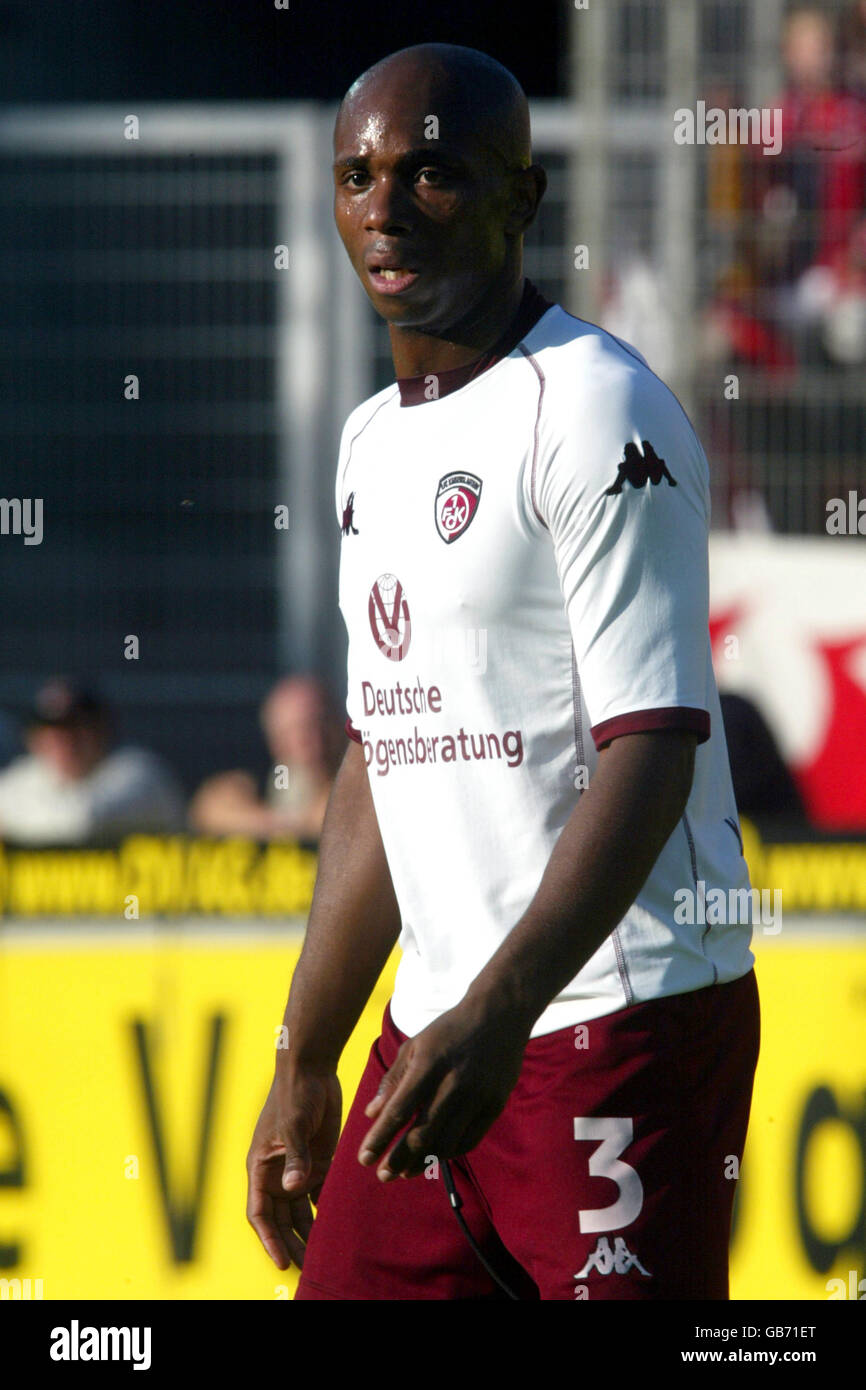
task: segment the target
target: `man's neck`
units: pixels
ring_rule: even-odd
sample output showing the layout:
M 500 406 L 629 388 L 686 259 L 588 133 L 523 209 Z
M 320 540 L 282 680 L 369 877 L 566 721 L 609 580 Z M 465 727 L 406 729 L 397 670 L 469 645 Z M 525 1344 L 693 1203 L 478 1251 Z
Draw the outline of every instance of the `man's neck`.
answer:
M 505 290 L 493 286 L 466 317 L 448 329 L 446 336 L 436 336 L 415 330 L 393 327 L 389 329 L 395 374 L 398 379 L 444 372 L 470 364 L 495 345 L 503 335 L 518 311 L 524 291 L 524 276 L 519 272 Z

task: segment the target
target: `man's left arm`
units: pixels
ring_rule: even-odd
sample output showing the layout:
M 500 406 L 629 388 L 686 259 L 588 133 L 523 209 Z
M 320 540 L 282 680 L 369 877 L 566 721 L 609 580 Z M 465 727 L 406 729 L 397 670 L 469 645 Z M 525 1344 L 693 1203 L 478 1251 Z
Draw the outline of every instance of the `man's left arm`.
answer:
M 656 730 L 617 737 L 601 752 L 595 773 L 561 832 L 536 893 L 526 911 L 475 980 L 462 1001 L 405 1044 L 366 1113 L 375 1121 L 362 1146 L 361 1162 L 377 1164 L 382 1179 L 421 1174 L 427 1154 L 447 1159 L 472 1150 L 502 1111 L 517 1079 L 532 1027 L 549 1003 L 592 957 L 633 903 L 685 808 L 692 782 L 696 734 L 677 730 Z M 417 1116 L 416 1123 L 386 1152 L 402 1129 Z

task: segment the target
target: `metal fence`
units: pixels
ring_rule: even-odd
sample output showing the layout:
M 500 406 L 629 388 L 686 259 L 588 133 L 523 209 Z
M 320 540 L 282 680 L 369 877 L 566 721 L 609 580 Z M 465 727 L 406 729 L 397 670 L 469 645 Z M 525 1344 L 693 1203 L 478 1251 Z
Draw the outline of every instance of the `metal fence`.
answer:
M 135 733 L 170 756 L 191 783 L 214 766 L 248 760 L 256 703 L 283 669 L 318 668 L 342 687 L 343 632 L 336 604 L 337 529 L 333 517 L 334 462 L 341 422 L 353 405 L 392 377 L 385 332 L 358 288 L 331 223 L 330 144 L 333 110 L 313 105 L 35 109 L 8 112 L 0 118 L 0 373 L 4 495 L 44 498 L 44 543 L 28 548 L 3 537 L 0 708 L 24 705 L 38 681 L 55 669 L 90 674 L 124 711 Z M 835 324 L 836 339 L 779 334 L 764 282 L 742 278 L 768 231 L 749 196 L 755 152 L 675 141 L 674 112 L 699 102 L 771 103 L 782 82 L 780 0 L 672 0 L 665 6 L 628 1 L 574 12 L 573 67 L 580 101 L 534 104 L 535 155 L 549 170 L 549 190 L 527 244 L 526 271 L 545 293 L 635 343 L 684 400 L 704 440 L 713 470 L 715 525 L 767 525 L 786 532 L 823 532 L 826 499 L 863 484 L 866 473 L 866 351 L 858 358 L 856 325 Z M 777 356 L 754 349 L 761 332 L 776 334 Z M 138 661 L 123 658 L 127 635 L 141 639 Z M 805 236 L 817 245 L 820 228 L 806 217 Z M 280 505 L 288 508 L 288 531 L 274 523 Z M 587 247 L 588 267 L 576 268 L 576 247 Z
M 242 109 L 43 110 L 8 114 L 0 124 L 0 439 L 5 497 L 43 498 L 44 537 L 38 546 L 4 537 L 0 561 L 3 588 L 1 706 L 20 710 L 44 675 L 60 669 L 93 678 L 124 714 L 126 729 L 166 753 L 192 783 L 214 765 L 248 761 L 257 703 L 277 673 L 294 668 L 334 669 L 340 638 L 335 591 L 334 460 L 341 419 L 366 390 L 362 361 L 351 351 L 359 307 L 335 253 L 327 215 L 328 122 L 319 110 L 279 107 L 249 112 Z M 138 660 L 125 659 L 130 634 L 139 638 Z

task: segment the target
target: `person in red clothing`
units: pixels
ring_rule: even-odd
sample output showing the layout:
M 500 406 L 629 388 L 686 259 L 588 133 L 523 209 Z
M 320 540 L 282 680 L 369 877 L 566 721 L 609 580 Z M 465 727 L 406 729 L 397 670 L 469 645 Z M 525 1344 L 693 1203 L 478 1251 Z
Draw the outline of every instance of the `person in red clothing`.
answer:
M 751 164 L 755 209 L 758 215 L 759 284 L 775 284 L 774 315 L 780 324 L 801 335 L 817 332 L 832 359 L 840 358 L 828 327 L 846 290 L 851 247 L 866 199 L 866 105 L 860 96 L 843 90 L 837 78 L 835 33 L 832 17 L 811 5 L 790 13 L 781 36 L 787 85 L 774 104 L 782 110 L 783 151 L 771 160 L 754 151 Z
M 789 15 L 783 35 L 783 52 L 788 84 L 777 103 L 783 111 L 783 151 L 775 170 L 775 188 L 783 180 L 797 198 L 797 210 L 804 218 L 803 237 L 794 241 L 791 268 L 794 274 L 814 264 L 828 264 L 846 243 L 863 208 L 866 185 L 866 109 L 860 99 L 841 90 L 836 81 L 834 29 L 831 17 L 818 8 L 804 8 Z
M 844 90 L 838 78 L 836 38 L 832 17 L 812 4 L 790 12 L 781 37 L 786 86 L 772 104 L 782 112 L 782 147 L 779 155 L 767 156 L 759 145 L 742 150 L 742 209 L 735 261 L 723 272 L 716 297 L 707 314 L 707 330 L 718 351 L 773 372 L 786 372 L 813 355 L 841 362 L 856 360 L 859 338 L 851 323 L 851 295 L 858 292 L 863 211 L 866 200 L 866 102 L 856 90 Z

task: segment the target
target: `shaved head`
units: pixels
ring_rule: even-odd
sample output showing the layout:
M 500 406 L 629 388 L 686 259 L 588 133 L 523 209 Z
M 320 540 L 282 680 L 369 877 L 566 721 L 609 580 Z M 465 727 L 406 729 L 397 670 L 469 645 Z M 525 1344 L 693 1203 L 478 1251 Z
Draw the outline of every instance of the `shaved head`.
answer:
M 531 162 L 530 118 L 525 92 L 510 71 L 490 56 L 472 48 L 442 43 L 428 43 L 405 48 L 383 58 L 358 77 L 345 94 L 338 113 L 337 125 L 345 114 L 364 112 L 374 120 L 386 93 L 389 103 L 399 90 L 422 100 L 427 112 L 437 118 L 442 139 L 476 138 L 499 156 L 508 168 L 527 168 Z
M 387 55 L 355 80 L 340 104 L 334 131 L 335 220 L 350 260 L 377 312 L 388 322 L 398 377 L 457 366 L 497 340 L 521 301 L 523 237 L 536 212 L 546 184 L 543 168 L 532 163 L 528 104 L 522 88 L 510 72 L 489 55 L 461 46 L 428 42 Z

